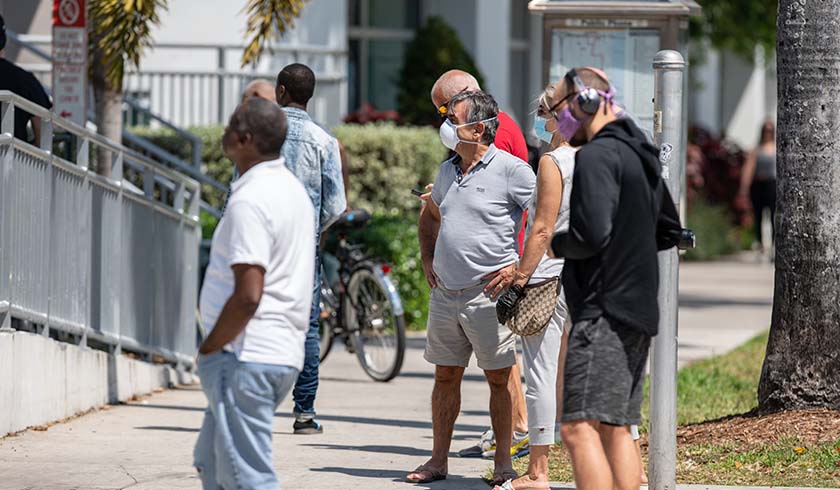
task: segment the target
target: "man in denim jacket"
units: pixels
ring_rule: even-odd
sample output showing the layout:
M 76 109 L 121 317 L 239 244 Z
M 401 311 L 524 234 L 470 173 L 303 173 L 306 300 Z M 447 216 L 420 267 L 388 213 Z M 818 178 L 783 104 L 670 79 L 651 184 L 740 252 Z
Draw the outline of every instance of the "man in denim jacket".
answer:
M 276 99 L 286 113 L 288 124 L 287 136 L 281 152 L 287 167 L 304 185 L 315 209 L 316 250 L 315 275 L 310 323 L 305 345 L 305 361 L 293 391 L 295 418 L 294 429 L 295 434 L 314 434 L 323 432 L 322 426 L 315 419 L 314 403 L 318 386 L 319 350 L 320 253 L 317 249 L 320 233 L 336 220 L 346 209 L 346 203 L 338 141 L 314 122 L 306 111 L 307 105 L 314 93 L 315 79 L 313 71 L 305 65 L 296 63 L 285 67 L 278 74 L 276 88 Z

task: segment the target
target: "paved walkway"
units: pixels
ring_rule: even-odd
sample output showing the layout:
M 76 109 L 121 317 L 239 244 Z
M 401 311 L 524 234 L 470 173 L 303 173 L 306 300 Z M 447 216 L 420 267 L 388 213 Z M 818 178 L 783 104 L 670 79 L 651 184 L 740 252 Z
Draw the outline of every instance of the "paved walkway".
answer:
M 432 382 L 432 368 L 422 360 L 423 337 L 411 337 L 402 375 L 387 385 L 368 380 L 352 356 L 337 348 L 323 366 L 318 408 L 326 433 L 316 436 L 291 436 L 291 405 L 287 400 L 277 413 L 273 454 L 285 489 L 477 489 L 489 488 L 480 480 L 490 463 L 479 459 L 451 459 L 449 480 L 428 485 L 409 485 L 401 482 L 406 473 L 429 457 L 432 442 L 429 399 Z M 0 441 L 0 489 L 87 490 L 130 488 L 136 490 L 199 489 L 199 483 L 191 466 L 191 453 L 201 422 L 205 399 L 197 386 L 158 393 L 140 402 L 110 408 L 50 427 L 48 431 L 29 431 Z M 681 362 L 728 350 L 769 326 L 772 289 L 772 268 L 743 262 L 727 262 L 710 264 L 685 264 L 682 269 L 681 321 L 680 328 Z M 471 367 L 463 383 L 462 413 L 456 424 L 453 451 L 473 443 L 489 423 L 487 408 L 489 391 L 480 371 Z

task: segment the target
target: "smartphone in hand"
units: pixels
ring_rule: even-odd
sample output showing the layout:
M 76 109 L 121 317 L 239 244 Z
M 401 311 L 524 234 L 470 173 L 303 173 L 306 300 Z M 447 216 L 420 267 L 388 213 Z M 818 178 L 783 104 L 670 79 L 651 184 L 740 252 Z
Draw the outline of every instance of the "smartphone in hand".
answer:
M 411 189 L 412 196 L 413 195 L 419 197 L 426 193 L 426 192 L 415 189 Z

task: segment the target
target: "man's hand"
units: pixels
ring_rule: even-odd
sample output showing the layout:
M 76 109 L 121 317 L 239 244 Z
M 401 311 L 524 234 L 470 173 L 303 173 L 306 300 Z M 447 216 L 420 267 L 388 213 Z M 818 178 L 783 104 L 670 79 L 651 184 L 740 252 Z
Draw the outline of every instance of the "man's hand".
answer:
M 483 291 L 492 298 L 497 297 L 502 291 L 510 286 L 515 278 L 516 264 L 512 264 L 486 275 L 482 279 L 490 279 L 490 281 Z
M 431 198 L 431 192 L 434 186 L 434 184 L 429 184 L 424 187 L 427 192 L 417 197 L 421 200 L 421 210 L 426 207 L 430 198 Z
M 526 294 L 524 288 L 518 284 L 514 284 L 499 298 L 496 305 L 497 318 L 500 324 L 506 324 L 510 319 L 516 306 Z
M 430 288 L 435 289 L 438 285 L 438 279 L 433 269 L 433 259 L 429 258 L 430 259 L 423 259 L 422 264 L 424 273 Z
M 199 354 L 209 354 L 220 350 L 228 343 L 232 341 L 242 332 L 257 310 L 263 293 L 265 270 L 260 266 L 245 264 L 236 264 L 232 266 L 235 281 L 234 290 L 232 294 L 225 304 L 214 327 L 202 344 L 199 349 Z

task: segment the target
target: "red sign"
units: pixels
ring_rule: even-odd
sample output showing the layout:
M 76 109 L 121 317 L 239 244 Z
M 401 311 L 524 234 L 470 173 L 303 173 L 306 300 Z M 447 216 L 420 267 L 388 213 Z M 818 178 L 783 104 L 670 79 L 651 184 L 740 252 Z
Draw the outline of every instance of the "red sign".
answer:
M 53 13 L 53 25 L 61 27 L 79 27 L 84 28 L 86 21 L 85 0 L 54 0 Z
M 62 117 L 81 125 L 85 125 L 87 105 L 87 62 L 88 52 L 85 22 L 85 0 L 54 0 L 52 47 L 53 69 L 53 93 L 54 111 Z

